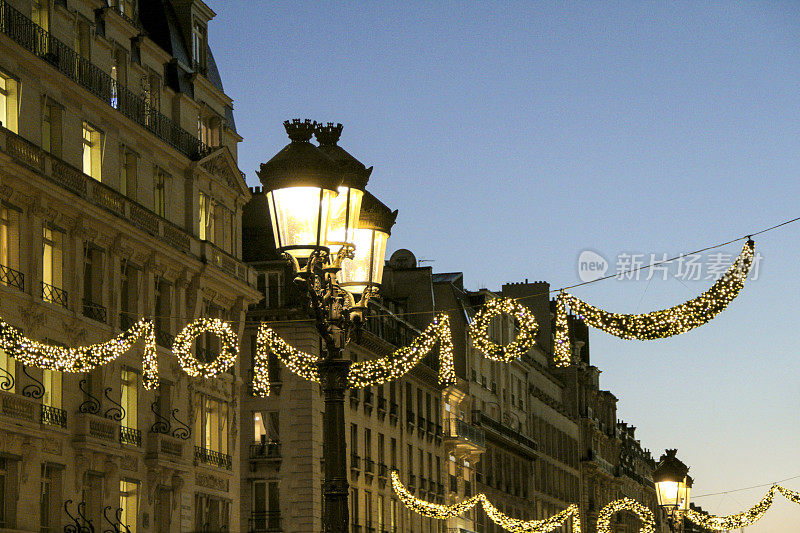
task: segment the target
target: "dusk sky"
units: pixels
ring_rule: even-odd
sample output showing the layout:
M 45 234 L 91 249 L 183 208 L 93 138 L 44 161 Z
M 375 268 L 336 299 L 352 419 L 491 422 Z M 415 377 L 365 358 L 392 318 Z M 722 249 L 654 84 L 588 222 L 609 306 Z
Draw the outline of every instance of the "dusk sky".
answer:
M 408 248 L 438 272 L 462 271 L 468 289 L 499 289 L 503 282 L 545 280 L 555 289 L 579 282 L 578 256 L 587 249 L 602 254 L 614 274 L 623 254 L 676 255 L 724 242 L 800 216 L 800 11 L 794 2 L 532 3 L 318 3 L 208 0 L 217 13 L 208 36 L 228 94 L 234 98 L 237 129 L 244 138 L 238 159 L 250 185 L 259 184 L 254 171 L 288 142 L 281 121 L 294 117 L 344 123 L 341 145 L 374 171 L 368 189 L 399 213 L 388 249 Z M 619 397 L 618 417 L 637 427 L 637 435 L 657 459 L 666 447 L 676 447 L 695 480 L 693 499 L 714 515 L 747 509 L 761 499 L 768 487 L 706 497 L 699 496 L 800 476 L 800 364 L 798 356 L 800 222 L 754 238 L 762 258 L 757 275 L 725 312 L 707 325 L 682 336 L 651 342 L 624 341 L 592 329 L 591 361 L 603 370 L 601 385 Z M 609 311 L 639 313 L 679 304 L 705 290 L 714 280 L 681 278 L 674 265 L 667 279 L 609 280 L 574 289 L 575 295 Z M 778 497 L 771 511 L 747 533 L 796 533 L 800 507 Z M 743 246 L 739 242 L 718 249 L 731 261 Z M 800 491 L 800 477 L 782 483 Z

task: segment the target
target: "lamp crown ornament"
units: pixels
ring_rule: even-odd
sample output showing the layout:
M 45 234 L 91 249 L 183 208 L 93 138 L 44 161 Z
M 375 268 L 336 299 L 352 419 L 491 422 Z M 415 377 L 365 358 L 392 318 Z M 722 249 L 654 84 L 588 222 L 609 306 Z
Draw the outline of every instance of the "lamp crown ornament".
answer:
M 343 127 L 344 126 L 340 123 L 327 122 L 326 124 L 318 123 L 314 131 L 314 135 L 321 146 L 331 146 L 336 145 L 340 138 Z
M 289 137 L 292 142 L 309 142 L 314 132 L 317 123 L 308 119 L 303 120 L 296 118 L 290 121 L 288 120 L 284 121 L 284 126 Z

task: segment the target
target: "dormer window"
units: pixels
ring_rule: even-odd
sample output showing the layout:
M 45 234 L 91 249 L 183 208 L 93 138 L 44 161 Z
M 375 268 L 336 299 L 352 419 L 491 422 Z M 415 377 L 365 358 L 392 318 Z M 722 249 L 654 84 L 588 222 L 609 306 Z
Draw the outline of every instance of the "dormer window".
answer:
M 192 58 L 194 69 L 205 75 L 207 68 L 207 29 L 205 25 L 195 19 L 192 26 Z

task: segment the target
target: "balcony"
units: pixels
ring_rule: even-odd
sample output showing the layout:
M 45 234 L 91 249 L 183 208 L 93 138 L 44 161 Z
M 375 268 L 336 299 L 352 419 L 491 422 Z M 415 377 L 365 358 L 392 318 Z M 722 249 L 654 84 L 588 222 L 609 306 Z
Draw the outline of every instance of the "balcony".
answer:
M 351 453 L 350 458 L 350 467 L 352 476 L 357 479 L 360 473 L 361 465 L 360 456 L 354 453 Z
M 177 461 L 183 462 L 184 456 L 184 440 L 162 433 L 156 433 L 151 430 L 148 434 L 146 459 L 157 462 L 162 461 L 166 463 L 173 463 Z
M 137 429 L 124 426 L 121 426 L 120 429 L 119 439 L 121 444 L 129 445 L 139 447 L 141 447 L 142 443 L 142 436 L 141 431 Z
M 421 438 L 422 436 L 426 430 L 427 425 L 426 424 L 426 420 L 424 417 L 420 416 L 417 419 L 418 434 Z
M 350 403 L 351 408 L 356 409 L 360 402 L 360 389 L 350 389 L 349 393 Z
M 221 453 L 216 451 L 201 447 L 195 446 L 195 460 L 196 462 L 214 466 L 221 468 L 225 468 L 229 470 L 232 468 L 232 459 L 230 455 Z
M 378 396 L 377 412 L 380 419 L 384 419 L 387 413 L 387 401 L 385 397 Z
M 409 433 L 413 433 L 413 432 L 415 425 L 415 416 L 412 410 L 407 410 L 406 419 Z
M 99 322 L 106 323 L 107 319 L 107 312 L 106 307 L 83 298 L 82 305 L 82 312 L 84 316 Z
M 17 289 L 24 292 L 24 274 L 21 272 L 9 267 L 0 264 L 0 284 Z
M 67 291 L 44 282 L 41 282 L 42 290 L 41 294 L 44 301 L 49 302 L 67 309 L 68 301 L 68 296 Z
M 472 451 L 476 449 L 480 449 L 485 448 L 485 433 L 482 429 L 472 425 L 460 419 L 450 419 L 447 438 L 457 448 L 465 448 L 465 451 Z
M 41 406 L 41 417 L 40 419 L 42 424 L 64 428 L 66 428 L 67 418 L 67 414 L 65 410 L 55 407 L 43 404 Z
M 409 491 L 414 492 L 416 489 L 417 485 L 416 480 L 416 476 L 413 474 L 409 474 L 408 478 L 409 478 L 407 487 Z
M 210 148 L 156 109 L 145 99 L 111 78 L 110 75 L 80 55 L 11 6 L 4 0 L 0 0 L 0 31 L 25 49 L 32 53 L 118 111 L 152 133 L 157 137 L 191 159 L 198 160 L 211 152 Z
M 282 459 L 281 450 L 281 445 L 279 441 L 268 441 L 266 442 L 262 442 L 250 444 L 249 451 L 249 458 L 253 461 L 278 461 Z
M 369 389 L 365 389 L 364 394 L 364 410 L 367 415 L 371 415 L 373 404 L 374 393 Z
M 98 445 L 107 446 L 117 445 L 121 440 L 120 433 L 120 423 L 100 415 L 86 412 L 80 412 L 75 416 L 76 426 L 75 432 L 76 436 L 74 442 L 86 445 L 93 447 Z
M 248 520 L 248 533 L 265 533 L 282 532 L 281 519 L 280 511 L 276 511 L 272 512 L 253 512 Z
M 472 410 L 473 422 L 474 423 L 486 429 L 511 444 L 519 447 L 529 455 L 534 458 L 539 445 L 533 440 L 524 435 L 519 431 L 512 428 L 488 416 L 484 413 L 478 410 Z

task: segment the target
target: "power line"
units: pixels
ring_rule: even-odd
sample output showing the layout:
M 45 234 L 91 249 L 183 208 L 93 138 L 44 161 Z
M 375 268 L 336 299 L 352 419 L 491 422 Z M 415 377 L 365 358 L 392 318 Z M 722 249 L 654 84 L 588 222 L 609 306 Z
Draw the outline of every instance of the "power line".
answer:
M 800 478 L 800 474 L 792 477 L 769 483 L 760 484 L 742 488 L 734 489 L 726 491 L 719 492 L 700 495 L 698 496 L 692 495 L 692 498 L 700 498 L 728 494 L 736 492 L 771 486 L 782 483 L 788 481 Z

